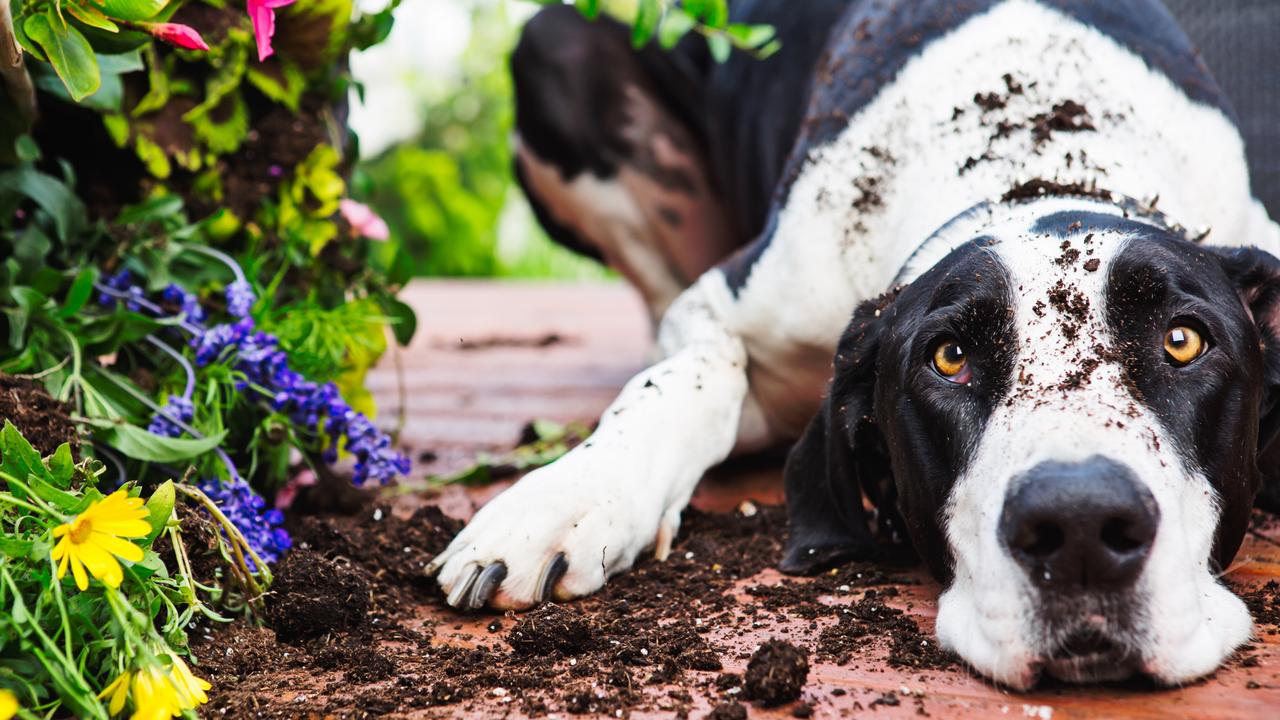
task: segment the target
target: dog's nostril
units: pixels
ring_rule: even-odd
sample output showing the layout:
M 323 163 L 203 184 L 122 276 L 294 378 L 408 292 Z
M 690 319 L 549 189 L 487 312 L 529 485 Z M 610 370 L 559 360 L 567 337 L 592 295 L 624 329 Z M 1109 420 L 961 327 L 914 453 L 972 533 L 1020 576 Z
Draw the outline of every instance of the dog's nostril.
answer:
M 1104 545 L 1114 552 L 1124 554 L 1130 553 L 1140 549 L 1147 544 L 1150 538 L 1145 536 L 1136 525 L 1127 518 L 1113 517 L 1102 524 L 1100 536 Z
M 998 529 L 1013 560 L 1022 566 L 1036 584 L 1074 592 L 1124 589 L 1135 583 L 1151 550 L 1159 521 L 1159 510 L 1152 495 L 1125 466 L 1105 458 L 1097 457 L 1078 463 L 1046 462 L 1036 466 L 1014 481 L 1003 508 Z
M 1040 558 L 1047 558 L 1062 548 L 1065 538 L 1061 527 L 1056 523 L 1049 521 L 1044 521 L 1032 525 L 1027 535 L 1027 542 L 1018 544 L 1018 549 L 1033 557 Z

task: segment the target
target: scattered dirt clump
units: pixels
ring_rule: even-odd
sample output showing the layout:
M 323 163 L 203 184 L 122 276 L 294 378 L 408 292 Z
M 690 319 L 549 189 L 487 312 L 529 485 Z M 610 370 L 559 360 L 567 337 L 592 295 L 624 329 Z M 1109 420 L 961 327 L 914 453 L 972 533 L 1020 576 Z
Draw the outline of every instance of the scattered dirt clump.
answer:
M 552 603 L 548 603 L 520 617 L 506 637 L 507 643 L 520 655 L 547 655 L 553 652 L 559 652 L 568 655 L 577 655 L 591 649 L 596 631 L 587 618 L 577 611 L 562 607 Z
M 337 631 L 351 631 L 366 623 L 369 604 L 369 584 L 350 569 L 350 564 L 328 559 L 311 550 L 298 550 L 289 554 L 277 569 L 271 593 L 266 601 L 266 616 L 281 641 L 288 642 L 312 638 Z
M 0 373 L 0 420 L 10 420 L 42 456 L 49 456 L 64 442 L 69 443 L 74 457 L 79 457 L 79 444 L 76 426 L 70 419 L 68 406 L 54 399 L 41 385 L 33 381 Z
M 916 623 L 901 610 L 887 606 L 883 599 L 897 597 L 898 591 L 893 586 L 881 590 L 869 589 L 861 600 L 843 609 L 838 622 L 822 631 L 818 645 L 819 657 L 833 660 L 843 666 L 877 638 L 890 638 L 890 652 L 888 661 L 891 666 L 918 669 L 945 669 L 955 665 L 955 657 L 940 648 L 934 639 L 923 634 Z
M 723 703 L 714 707 L 707 717 L 710 720 L 746 720 L 748 714 L 745 706 L 737 702 L 730 702 L 728 703 Z
M 745 697 L 759 702 L 766 707 L 781 705 L 798 699 L 809 673 L 808 652 L 788 642 L 777 640 L 770 640 L 759 647 L 751 657 L 744 676 Z

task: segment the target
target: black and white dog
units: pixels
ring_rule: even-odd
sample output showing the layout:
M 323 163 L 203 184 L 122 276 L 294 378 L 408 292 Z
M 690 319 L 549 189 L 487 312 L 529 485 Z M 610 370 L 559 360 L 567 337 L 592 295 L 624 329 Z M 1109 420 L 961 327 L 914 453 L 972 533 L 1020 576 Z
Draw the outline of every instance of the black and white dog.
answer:
M 543 222 L 558 240 L 601 256 L 632 280 L 656 315 L 662 360 L 629 382 L 588 441 L 487 504 L 431 567 L 453 606 L 514 608 L 592 593 L 649 547 L 665 555 L 702 473 L 732 453 L 799 438 L 785 470 L 791 534 L 782 569 L 804 573 L 908 539 L 944 585 L 937 617 L 938 638 L 979 672 L 1014 688 L 1029 688 L 1043 672 L 1079 682 L 1142 674 L 1172 685 L 1209 673 L 1252 633 L 1247 607 L 1217 579 L 1240 545 L 1255 496 L 1275 497 L 1280 361 L 1280 231 L 1251 192 L 1241 137 L 1217 85 L 1171 17 L 1155 0 L 744 0 L 733 7 L 737 19 L 776 25 L 785 49 L 767 62 L 742 57 L 717 66 L 692 41 L 671 53 L 629 50 L 625 31 L 608 22 L 588 23 L 566 8 L 547 9 L 528 25 L 513 61 L 518 101 L 518 173 Z

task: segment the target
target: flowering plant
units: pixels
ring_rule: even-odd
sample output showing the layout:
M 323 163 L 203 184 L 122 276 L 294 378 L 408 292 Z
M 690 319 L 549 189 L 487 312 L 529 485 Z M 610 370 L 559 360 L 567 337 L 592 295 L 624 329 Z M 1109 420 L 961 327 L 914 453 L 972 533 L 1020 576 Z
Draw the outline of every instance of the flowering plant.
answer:
M 293 476 L 336 464 L 360 485 L 380 485 L 409 470 L 390 433 L 379 427 L 363 377 L 394 339 L 408 343 L 414 316 L 394 295 L 405 278 L 370 263 L 370 240 L 381 232 L 376 212 L 348 203 L 349 146 L 332 131 L 351 78 L 333 68 L 340 55 L 385 38 L 391 11 L 353 18 L 351 0 L 0 0 L 0 258 L 0 382 L 38 386 L 72 429 L 64 446 L 37 451 L 22 439 L 23 417 L 0 433 L 0 716 L 159 717 L 192 713 L 211 691 L 197 662 L 187 656 L 186 629 L 196 617 L 216 622 L 258 615 L 276 562 L 291 546 L 278 489 Z M 192 557 L 193 548 L 214 548 L 209 556 Z
M 167 482 L 156 487 L 145 500 L 136 485 L 128 482 L 106 496 L 98 488 L 107 475 L 105 465 L 92 459 L 77 462 L 68 442 L 44 459 L 8 421 L 0 432 L 0 538 L 5 552 L 0 561 L 0 603 L 10 611 L 0 616 L 1 659 L 8 688 L 0 692 L 0 716 L 74 716 L 105 719 L 132 706 L 134 718 L 176 716 L 205 702 L 210 686 L 182 657 L 186 650 L 186 629 L 195 617 L 222 619 L 207 603 L 210 589 L 192 574 L 183 528 L 175 519 L 175 504 L 186 498 L 213 505 L 200 491 Z M 225 586 L 248 602 L 257 602 L 270 575 L 264 562 L 252 571 L 241 565 L 238 585 Z M 261 560 L 232 523 L 220 517 L 225 551 Z

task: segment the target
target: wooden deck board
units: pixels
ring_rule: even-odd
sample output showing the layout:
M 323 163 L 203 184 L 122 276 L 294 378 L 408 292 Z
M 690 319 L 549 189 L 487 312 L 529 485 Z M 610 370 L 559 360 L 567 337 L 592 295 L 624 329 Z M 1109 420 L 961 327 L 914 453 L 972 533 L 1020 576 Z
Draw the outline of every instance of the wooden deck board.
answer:
M 453 471 L 469 463 L 475 452 L 510 449 L 525 422 L 535 418 L 594 421 L 633 372 L 643 367 L 651 352 L 650 327 L 641 302 L 622 284 L 551 285 L 480 282 L 417 282 L 402 297 L 418 311 L 418 335 L 410 348 L 399 352 L 405 401 L 401 407 L 396 357 L 390 355 L 370 375 L 370 386 L 379 402 L 384 424 L 403 410 L 406 423 L 401 438 L 415 456 L 414 476 Z M 1134 689 L 1130 686 L 1053 686 L 1024 694 L 1010 693 L 963 671 L 904 672 L 879 662 L 858 659 L 845 666 L 815 663 L 804 697 L 816 701 L 816 717 L 916 717 L 921 707 L 933 717 L 946 718 L 1280 718 L 1280 635 L 1263 633 L 1249 652 L 1258 664 L 1245 668 L 1237 658 L 1206 680 L 1175 690 Z M 721 472 L 701 484 L 693 502 L 704 510 L 725 511 L 747 498 L 768 502 L 782 501 L 779 467 Z M 1247 540 L 1226 578 L 1234 587 L 1249 588 L 1280 577 L 1280 522 L 1272 519 Z M 741 671 L 752 648 L 766 637 L 786 635 L 803 642 L 817 636 L 805 620 L 774 621 L 753 631 L 720 627 L 712 637 L 726 648 L 726 670 Z M 928 631 L 932 629 L 938 587 L 921 569 L 908 572 L 920 585 L 906 587 L 896 602 Z M 450 489 L 438 497 L 408 496 L 401 499 L 407 509 L 424 502 L 440 503 L 448 513 L 466 516 L 507 484 L 476 490 Z M 462 626 L 438 637 L 445 643 L 491 642 L 483 619 L 449 615 L 445 627 Z M 889 691 L 898 693 L 901 705 L 869 708 L 872 700 Z M 781 576 L 771 569 L 743 582 L 743 586 L 776 582 Z M 784 717 L 786 712 L 752 709 L 751 717 Z M 492 715 L 510 717 L 510 708 L 494 702 Z M 417 457 L 425 450 L 436 454 L 428 463 Z M 559 341 L 539 347 L 551 334 Z M 475 344 L 492 346 L 485 349 L 461 349 Z M 449 716 L 448 709 L 430 716 Z

